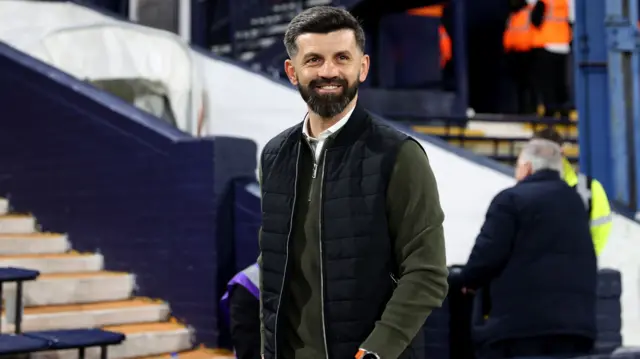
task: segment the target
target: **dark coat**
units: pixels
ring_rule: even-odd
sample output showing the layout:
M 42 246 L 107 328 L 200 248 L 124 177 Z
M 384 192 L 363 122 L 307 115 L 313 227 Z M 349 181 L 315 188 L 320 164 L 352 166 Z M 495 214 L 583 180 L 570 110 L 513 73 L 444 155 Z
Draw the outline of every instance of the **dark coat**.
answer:
M 486 219 L 467 263 L 460 276 L 463 287 L 475 289 L 483 288 L 487 318 L 473 333 L 478 344 L 489 344 L 504 340 L 554 336 L 575 336 L 592 339 L 596 336 L 596 297 L 597 263 L 589 227 L 589 219 L 582 202 L 576 191 L 568 186 L 555 171 L 544 170 L 534 174 L 512 187 L 501 192 L 492 201 L 486 215 Z

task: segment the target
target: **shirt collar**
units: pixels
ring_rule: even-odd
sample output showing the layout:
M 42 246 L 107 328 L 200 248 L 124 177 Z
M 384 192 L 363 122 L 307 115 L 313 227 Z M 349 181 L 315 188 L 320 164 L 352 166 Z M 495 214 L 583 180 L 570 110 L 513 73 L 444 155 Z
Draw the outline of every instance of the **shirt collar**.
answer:
M 351 116 L 355 108 L 355 107 L 350 111 L 340 120 L 330 127 L 319 134 L 316 138 L 312 137 L 309 133 L 308 125 L 309 118 L 308 113 L 305 117 L 303 124 L 302 132 L 306 139 L 321 141 L 325 140 L 333 134 L 339 131 L 347 122 Z

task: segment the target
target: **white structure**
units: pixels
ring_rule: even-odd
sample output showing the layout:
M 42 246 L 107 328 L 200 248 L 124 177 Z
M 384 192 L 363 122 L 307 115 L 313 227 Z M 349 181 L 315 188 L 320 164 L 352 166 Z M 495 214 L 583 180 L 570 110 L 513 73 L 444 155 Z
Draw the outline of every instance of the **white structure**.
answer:
M 202 76 L 193 57 L 192 51 L 180 37 L 169 32 L 157 30 L 114 19 L 97 12 L 72 3 L 10 0 L 1 0 L 0 5 L 0 40 L 38 59 L 64 71 L 82 80 L 86 80 L 167 121 L 171 122 L 184 131 L 197 135 L 199 123 L 203 125 L 202 113 L 204 92 L 200 80 Z

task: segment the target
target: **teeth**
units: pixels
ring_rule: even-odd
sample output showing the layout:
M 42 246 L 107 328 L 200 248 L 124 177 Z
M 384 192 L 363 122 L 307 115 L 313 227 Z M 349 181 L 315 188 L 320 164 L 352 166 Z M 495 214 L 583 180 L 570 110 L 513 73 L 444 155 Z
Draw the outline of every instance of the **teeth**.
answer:
M 330 86 L 323 86 L 320 88 L 325 89 L 334 89 L 338 88 L 338 86 L 332 85 Z

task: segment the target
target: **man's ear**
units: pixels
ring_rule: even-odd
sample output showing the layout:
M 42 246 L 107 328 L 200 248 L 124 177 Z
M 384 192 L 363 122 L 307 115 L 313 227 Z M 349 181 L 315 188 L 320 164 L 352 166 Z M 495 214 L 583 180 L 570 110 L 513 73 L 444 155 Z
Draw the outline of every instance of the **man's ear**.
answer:
M 360 77 L 359 79 L 360 83 L 361 83 L 365 82 L 366 78 L 367 78 L 370 67 L 370 59 L 369 55 L 365 54 L 364 53 L 362 60 L 360 71 Z
M 298 84 L 298 80 L 295 72 L 295 68 L 291 59 L 287 59 L 284 63 L 284 69 L 291 84 L 295 86 L 299 85 Z

